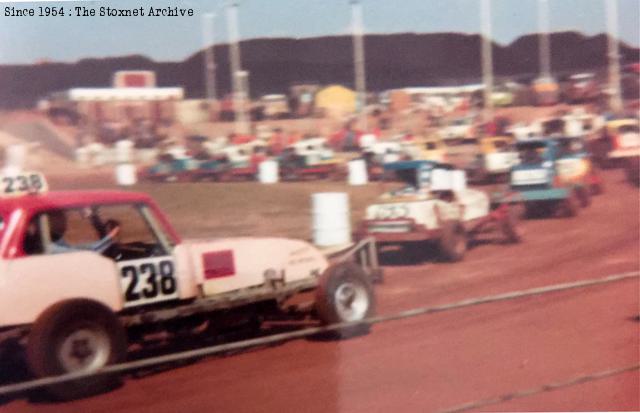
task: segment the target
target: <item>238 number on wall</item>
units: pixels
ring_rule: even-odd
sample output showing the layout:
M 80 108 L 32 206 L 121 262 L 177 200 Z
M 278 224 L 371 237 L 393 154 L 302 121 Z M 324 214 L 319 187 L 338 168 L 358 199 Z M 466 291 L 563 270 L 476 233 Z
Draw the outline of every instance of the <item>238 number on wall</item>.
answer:
M 178 289 L 173 258 L 169 257 L 158 257 L 145 259 L 126 261 L 118 263 L 120 274 L 121 287 L 125 303 L 124 307 L 131 307 L 146 304 L 159 302 L 178 298 Z

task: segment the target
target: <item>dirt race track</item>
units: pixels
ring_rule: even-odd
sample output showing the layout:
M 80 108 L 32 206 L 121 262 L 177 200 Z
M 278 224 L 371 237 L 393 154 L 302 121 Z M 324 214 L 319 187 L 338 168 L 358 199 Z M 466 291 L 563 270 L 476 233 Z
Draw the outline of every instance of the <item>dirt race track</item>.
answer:
M 440 411 L 464 404 L 571 379 L 575 377 L 640 363 L 640 298 L 638 277 L 625 281 L 427 315 L 374 325 L 368 335 L 341 341 L 300 339 L 220 357 L 211 357 L 126 379 L 122 387 L 109 393 L 69 403 L 53 404 L 22 396 L 2 402 L 0 412 L 92 411 L 177 412 L 181 411 L 242 412 L 268 411 L 291 412 L 339 412 Z M 605 171 L 606 193 L 593 199 L 593 204 L 576 218 L 549 218 L 524 221 L 526 241 L 518 245 L 502 245 L 488 238 L 474 247 L 460 264 L 426 262 L 387 266 L 385 283 L 377 287 L 378 314 L 388 314 L 417 307 L 446 303 L 469 298 L 639 270 L 639 190 L 623 181 L 622 171 Z M 484 411 L 640 410 L 640 373 L 636 370 L 479 408 Z M 281 185 L 269 192 L 293 197 L 287 206 L 259 203 L 248 223 L 262 222 L 257 232 L 293 236 L 308 237 L 307 193 L 298 194 L 299 184 Z M 192 186 L 144 186 L 177 221 L 176 225 L 186 235 L 203 235 L 197 216 L 210 213 L 214 222 L 225 222 L 224 200 L 220 211 L 215 208 L 216 201 L 187 199 L 185 193 L 196 190 Z M 377 188 L 373 186 L 352 190 L 352 203 L 357 215 Z M 291 209 L 299 214 L 288 219 L 278 215 Z M 321 189 L 336 189 L 339 184 L 320 184 Z M 236 230 L 229 226 L 222 231 L 226 236 Z M 186 218 L 187 204 L 196 212 Z M 238 222 L 240 232 L 251 229 Z M 266 196 L 256 188 L 255 197 Z

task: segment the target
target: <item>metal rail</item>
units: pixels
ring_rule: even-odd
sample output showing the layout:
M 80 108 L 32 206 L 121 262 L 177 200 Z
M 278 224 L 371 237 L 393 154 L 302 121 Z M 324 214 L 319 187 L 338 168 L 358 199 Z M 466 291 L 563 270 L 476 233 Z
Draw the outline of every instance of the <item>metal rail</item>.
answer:
M 437 413 L 459 413 L 470 410 L 476 410 L 488 406 L 510 401 L 515 399 L 522 398 L 575 385 L 602 379 L 623 373 L 640 370 L 640 364 L 636 364 L 627 366 L 574 377 L 568 380 L 561 382 L 550 383 L 534 388 L 505 394 L 495 397 L 466 403 L 455 407 L 440 411 Z
M 640 271 L 632 271 L 599 278 L 558 284 L 488 296 L 478 297 L 436 306 L 417 308 L 389 315 L 377 316 L 358 322 L 341 323 L 318 327 L 309 328 L 297 331 L 271 335 L 264 337 L 208 347 L 108 366 L 97 371 L 73 373 L 42 378 L 8 385 L 0 386 L 0 396 L 21 392 L 51 385 L 64 383 L 97 375 L 121 373 L 147 367 L 217 354 L 229 351 L 270 344 L 330 332 L 334 332 L 356 326 L 368 325 L 409 318 L 484 304 L 505 301 L 556 292 L 589 287 L 627 280 L 640 277 Z

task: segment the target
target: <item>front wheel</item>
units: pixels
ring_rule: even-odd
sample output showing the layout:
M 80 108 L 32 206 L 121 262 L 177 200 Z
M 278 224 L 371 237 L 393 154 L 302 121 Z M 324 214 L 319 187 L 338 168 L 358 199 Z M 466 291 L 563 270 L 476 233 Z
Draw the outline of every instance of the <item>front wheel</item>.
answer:
M 590 190 L 585 187 L 584 187 L 576 189 L 576 191 L 579 203 L 582 208 L 584 208 L 588 207 L 591 203 L 591 195 Z
M 330 324 L 362 321 L 375 313 L 375 300 L 371 283 L 362 269 L 352 263 L 343 263 L 329 267 L 322 276 L 316 292 L 315 309 L 318 317 L 323 324 Z M 341 329 L 335 333 L 342 338 L 363 333 L 368 330 L 368 325 L 356 325 L 351 327 Z
M 519 226 L 520 217 L 522 213 L 519 208 L 514 205 L 510 205 L 507 210 L 503 219 L 501 222 L 501 230 L 504 236 L 507 243 L 518 243 L 522 241 L 522 231 Z
M 579 198 L 575 190 L 572 190 L 570 194 L 561 203 L 561 207 L 564 217 L 574 217 L 578 215 L 579 209 Z
M 54 305 L 42 314 L 35 323 L 29 335 L 26 351 L 28 365 L 36 378 L 75 373 L 92 372 L 111 364 L 119 363 L 124 360 L 126 353 L 126 341 L 124 329 L 111 311 L 102 305 L 88 300 L 74 300 Z M 95 394 L 113 388 L 119 384 L 119 375 L 96 375 L 49 386 L 46 391 L 57 400 L 70 400 Z
M 461 261 L 467 249 L 467 235 L 463 225 L 457 221 L 445 221 L 442 225 L 442 233 L 439 242 L 439 248 L 441 257 L 446 261 L 451 262 Z

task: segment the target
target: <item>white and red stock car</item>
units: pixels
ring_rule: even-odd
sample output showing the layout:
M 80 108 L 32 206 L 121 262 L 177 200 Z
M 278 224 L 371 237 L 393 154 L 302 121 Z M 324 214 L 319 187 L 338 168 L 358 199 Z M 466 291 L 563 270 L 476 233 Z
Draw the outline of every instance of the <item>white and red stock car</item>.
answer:
M 18 343 L 25 350 L 27 364 L 35 377 L 96 370 L 106 365 L 123 361 L 130 343 L 143 343 L 149 332 L 179 334 L 204 326 L 214 332 L 224 328 L 233 328 L 240 319 L 253 322 L 273 317 L 298 316 L 316 319 L 325 324 L 362 321 L 374 311 L 373 277 L 380 275 L 373 243 L 360 243 L 330 257 L 305 241 L 278 238 L 229 238 L 183 241 L 151 198 L 145 194 L 120 191 L 75 191 L 47 192 L 45 179 L 36 173 L 0 177 L 0 224 L 0 343 Z M 118 378 L 103 375 L 50 387 L 50 393 L 59 398 L 72 398 L 103 389 Z M 303 303 L 294 306 L 291 301 Z

